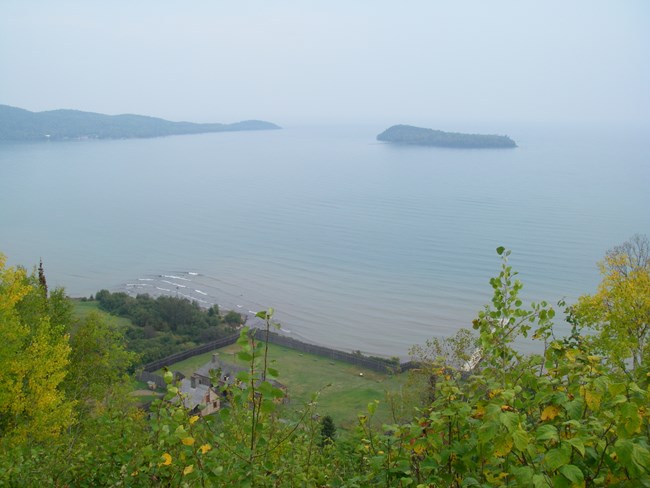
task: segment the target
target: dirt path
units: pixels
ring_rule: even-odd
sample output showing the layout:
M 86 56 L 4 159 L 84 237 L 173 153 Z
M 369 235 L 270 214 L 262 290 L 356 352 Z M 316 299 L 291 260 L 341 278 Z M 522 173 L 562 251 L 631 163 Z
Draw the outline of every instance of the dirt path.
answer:
M 154 395 L 159 396 L 162 394 L 161 393 L 154 391 L 146 389 L 140 389 L 142 390 L 137 390 L 130 392 L 131 397 L 132 396 L 145 396 Z

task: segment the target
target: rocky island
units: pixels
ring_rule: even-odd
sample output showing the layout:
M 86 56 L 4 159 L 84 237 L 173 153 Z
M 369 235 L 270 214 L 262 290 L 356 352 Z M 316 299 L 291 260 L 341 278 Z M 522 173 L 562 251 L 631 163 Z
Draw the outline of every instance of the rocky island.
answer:
M 273 123 L 257 120 L 249 120 L 230 124 L 208 123 L 174 122 L 158 118 L 132 114 L 112 115 L 63 109 L 41 112 L 35 112 L 0 104 L 0 141 L 72 140 L 77 139 L 104 139 L 147 138 L 164 136 L 215 132 L 281 129 Z
M 469 134 L 448 132 L 406 125 L 396 125 L 389 128 L 377 136 L 377 140 L 385 142 L 400 144 L 432 146 L 454 148 L 512 148 L 517 147 L 517 144 L 507 136 L 475 134 Z

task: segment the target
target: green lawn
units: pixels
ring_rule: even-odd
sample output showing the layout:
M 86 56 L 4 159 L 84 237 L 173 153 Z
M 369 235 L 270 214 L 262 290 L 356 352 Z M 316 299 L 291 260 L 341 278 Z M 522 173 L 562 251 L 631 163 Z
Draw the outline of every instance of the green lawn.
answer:
M 377 422 L 392 422 L 385 392 L 399 393 L 405 382 L 405 375 L 392 375 L 379 373 L 343 362 L 300 352 L 284 347 L 271 344 L 269 348 L 270 358 L 274 367 L 280 371 L 279 381 L 288 387 L 290 404 L 297 406 L 310 402 L 313 394 L 320 391 L 317 410 L 320 415 L 331 415 L 336 424 L 342 427 L 353 427 L 359 414 L 365 413 L 369 402 L 380 400 L 376 415 Z M 187 376 L 199 367 L 210 361 L 212 356 L 212 352 L 196 356 L 172 365 L 170 369 L 181 372 Z M 232 345 L 217 351 L 223 362 L 244 365 L 236 357 L 238 345 Z
M 73 307 L 73 317 L 76 319 L 83 319 L 92 312 L 99 313 L 102 317 L 106 319 L 108 323 L 117 327 L 115 328 L 122 329 L 133 326 L 130 320 L 126 318 L 115 316 L 103 311 L 99 308 L 99 302 L 95 301 L 82 301 L 79 299 L 72 299 Z

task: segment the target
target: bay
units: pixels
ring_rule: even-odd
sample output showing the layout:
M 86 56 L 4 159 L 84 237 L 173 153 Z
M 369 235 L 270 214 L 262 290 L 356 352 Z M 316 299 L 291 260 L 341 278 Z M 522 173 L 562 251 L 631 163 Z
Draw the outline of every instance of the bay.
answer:
M 513 250 L 511 261 L 525 285 L 524 295 L 528 300 L 573 301 L 581 294 L 594 292 L 599 278 L 596 263 L 607 249 L 638 233 L 650 233 L 647 150 L 647 129 L 518 127 L 509 134 L 520 146 L 511 150 L 468 150 L 394 146 L 375 142 L 374 137 L 386 127 L 290 127 L 280 131 L 225 133 L 136 140 L 54 142 L 0 145 L 0 249 L 12 263 L 30 266 L 43 259 L 50 286 L 63 285 L 71 296 L 87 296 L 101 289 L 177 294 L 244 312 L 274 307 L 283 330 L 297 338 L 346 350 L 405 357 L 410 345 L 466 327 L 492 295 L 488 279 L 498 273 L 500 264 L 494 248 L 503 245 Z M 467 131 L 485 132 L 481 127 L 466 127 Z

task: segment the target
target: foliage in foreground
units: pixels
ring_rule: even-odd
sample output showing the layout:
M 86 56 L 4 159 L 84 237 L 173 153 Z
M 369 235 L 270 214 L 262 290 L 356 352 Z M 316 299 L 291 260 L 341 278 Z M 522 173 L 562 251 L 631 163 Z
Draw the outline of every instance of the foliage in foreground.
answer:
M 503 260 L 500 274 L 491 280 L 493 299 L 474 322 L 476 340 L 463 333 L 454 339 L 433 344 L 433 354 L 421 354 L 422 404 L 407 421 L 377 428 L 372 420 L 377 404 L 372 402 L 360 417 L 357 430 L 346 437 L 324 435 L 326 422 L 318 418 L 318 394 L 298 411 L 290 411 L 281 403 L 284 393 L 273 380 L 280 374 L 269 360 L 265 343 L 242 330 L 239 355 L 250 367 L 229 384 L 221 384 L 222 408 L 217 415 L 203 417 L 185 407 L 186 399 L 167 373 L 167 396 L 154 406 L 149 420 L 128 406 L 116 377 L 104 380 L 106 395 L 98 396 L 96 390 L 81 401 L 68 396 L 78 389 L 50 385 L 77 414 L 52 423 L 51 437 L 30 442 L 15 434 L 11 401 L 0 404 L 2 424 L 0 479 L 3 483 L 90 486 L 429 486 L 458 487 L 520 486 L 553 487 L 609 486 L 631 487 L 650 486 L 650 374 L 647 350 L 647 291 L 644 284 L 650 269 L 647 262 L 634 264 L 625 251 L 617 253 L 616 266 L 603 266 L 603 285 L 594 297 L 585 297 L 567 312 L 573 329 L 568 337 L 555 336 L 552 325 L 556 311 L 544 302 L 525 307 L 518 296 L 522 286 L 508 263 L 509 250 L 497 249 Z M 15 283 L 27 278 L 3 267 L 1 312 L 13 327 L 24 322 L 28 307 L 17 298 Z M 544 353 L 537 355 L 522 355 L 512 345 L 521 335 L 541 342 Z M 623 347 L 609 348 L 612 337 L 630 330 L 640 331 L 641 354 L 633 340 Z M 15 342 L 1 341 L 3 370 L 14 361 Z M 630 284 L 618 271 L 622 262 L 634 269 Z M 619 291 L 628 285 L 634 288 L 633 306 L 628 306 L 629 293 Z M 258 314 L 271 327 L 272 310 Z M 13 329 L 2 328 L 3 338 L 11 336 Z M 67 382 L 74 382 L 75 373 L 69 368 Z M 27 287 L 38 291 L 38 285 L 27 280 Z M 480 350 L 469 355 L 475 340 Z M 26 418 L 23 429 L 32 427 Z M 584 326 L 594 327 L 593 336 Z M 21 347 L 31 346 L 25 338 Z

